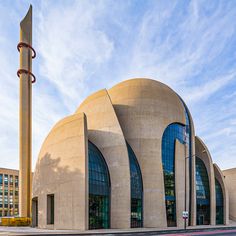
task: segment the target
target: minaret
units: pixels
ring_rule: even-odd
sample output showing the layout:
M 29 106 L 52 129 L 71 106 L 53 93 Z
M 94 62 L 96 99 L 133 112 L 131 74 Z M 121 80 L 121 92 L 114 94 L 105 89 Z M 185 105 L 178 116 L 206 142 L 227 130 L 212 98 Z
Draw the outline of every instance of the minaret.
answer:
M 19 207 L 20 211 L 19 213 L 21 217 L 31 217 L 31 208 L 32 186 L 32 132 L 32 85 L 35 81 L 35 78 L 31 71 L 32 71 L 32 60 L 36 55 L 34 50 L 31 45 L 32 45 L 32 7 L 31 5 L 26 15 L 20 24 L 20 42 L 17 47 L 20 54 L 20 68 L 17 73 L 19 80 L 20 85 L 19 98 L 20 102 L 19 107 L 19 146 L 20 144 L 19 153 L 19 157 L 20 161 L 19 166 Z

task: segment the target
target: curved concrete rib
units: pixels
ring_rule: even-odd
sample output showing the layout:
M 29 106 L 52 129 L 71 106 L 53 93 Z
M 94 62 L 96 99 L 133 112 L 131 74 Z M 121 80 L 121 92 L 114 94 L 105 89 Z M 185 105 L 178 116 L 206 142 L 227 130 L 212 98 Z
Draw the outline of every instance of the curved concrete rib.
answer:
M 126 144 L 123 133 L 106 89 L 97 92 L 87 98 L 80 106 L 77 112 L 83 112 L 86 114 L 88 123 L 88 137 L 90 141 L 96 145 L 103 155 L 108 166 L 111 182 L 111 228 L 130 228 L 130 178 L 129 159 Z
M 38 199 L 38 210 L 39 218 L 38 227 L 40 228 L 57 229 L 77 229 L 84 230 L 88 229 L 88 172 L 87 133 L 86 116 L 82 113 L 69 116 L 58 122 L 53 128 L 45 140 L 41 148 L 35 170 L 33 180 L 33 197 Z M 54 194 L 55 203 L 54 212 L 54 225 L 47 225 L 47 194 Z
M 195 146 L 196 156 L 201 159 L 204 163 L 207 170 L 209 180 L 210 194 L 210 223 L 211 225 L 215 225 L 216 211 L 216 206 L 215 187 L 215 180 L 213 164 L 211 156 L 209 151 L 207 147 L 204 143 L 200 138 L 196 136 L 195 139 Z
M 219 182 L 221 186 L 223 194 L 224 200 L 224 224 L 229 224 L 229 201 L 228 190 L 226 186 L 225 180 L 222 172 L 218 166 L 218 165 L 214 163 L 213 165 L 214 167 L 214 171 L 215 177 Z

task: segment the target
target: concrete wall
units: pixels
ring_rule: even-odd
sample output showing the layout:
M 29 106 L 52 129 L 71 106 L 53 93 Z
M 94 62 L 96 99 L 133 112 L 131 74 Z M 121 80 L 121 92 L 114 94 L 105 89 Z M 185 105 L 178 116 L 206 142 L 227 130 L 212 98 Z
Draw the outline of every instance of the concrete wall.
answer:
M 87 133 L 86 118 L 84 114 L 75 114 L 60 121 L 51 131 L 42 146 L 37 162 L 33 179 L 33 197 L 38 197 L 38 228 L 67 229 L 88 229 L 88 183 L 87 170 L 88 166 L 87 147 Z M 55 208 L 55 220 L 54 225 L 47 225 L 47 194 L 54 194 Z
M 227 189 L 228 189 L 229 195 L 229 218 L 232 220 L 236 221 L 236 168 L 231 169 L 225 170 L 224 169 L 223 173 Z
M 144 199 L 144 227 L 167 227 L 166 217 L 165 198 L 162 162 L 162 152 L 161 150 L 162 136 L 166 127 L 170 124 L 176 122 L 185 124 L 185 115 L 183 106 L 178 96 L 167 86 L 157 81 L 144 79 L 132 79 L 121 83 L 108 90 L 112 103 L 114 107 L 126 140 L 127 140 L 137 157 L 143 177 Z
M 111 182 L 111 228 L 130 228 L 130 217 L 131 213 L 130 206 L 130 178 L 129 159 L 124 136 L 109 97 L 107 91 L 104 89 L 90 96 L 82 103 L 77 112 L 82 112 L 86 113 L 88 124 L 88 139 L 96 145 L 103 155 L 108 166 Z
M 185 211 L 185 199 L 186 201 L 186 209 L 188 209 L 187 198 L 187 189 L 188 191 L 187 184 L 187 180 L 186 183 L 186 200 L 185 197 L 185 170 L 186 172 L 186 181 L 188 178 L 188 168 L 186 156 L 186 146 L 178 141 L 179 140 L 176 140 L 175 145 L 175 178 L 176 198 L 176 209 L 177 227 L 183 228 L 184 226 L 184 221 L 182 217 L 182 212 Z M 186 162 L 186 167 L 185 164 L 185 160 Z

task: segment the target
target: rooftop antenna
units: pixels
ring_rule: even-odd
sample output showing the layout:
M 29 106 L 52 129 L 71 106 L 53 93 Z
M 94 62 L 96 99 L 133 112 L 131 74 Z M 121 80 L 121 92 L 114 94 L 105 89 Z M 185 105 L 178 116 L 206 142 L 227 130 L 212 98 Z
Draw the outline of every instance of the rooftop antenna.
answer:
M 26 15 L 20 24 L 20 41 L 17 47 L 20 54 L 20 68 L 17 72 L 17 77 L 18 75 L 20 83 L 19 102 L 19 143 L 20 147 L 19 152 L 19 213 L 21 217 L 31 217 L 31 206 L 32 184 L 32 129 L 32 83 L 36 83 L 36 79 L 32 72 L 32 58 L 36 58 L 36 53 L 32 46 L 32 5 L 30 5 L 29 9 Z

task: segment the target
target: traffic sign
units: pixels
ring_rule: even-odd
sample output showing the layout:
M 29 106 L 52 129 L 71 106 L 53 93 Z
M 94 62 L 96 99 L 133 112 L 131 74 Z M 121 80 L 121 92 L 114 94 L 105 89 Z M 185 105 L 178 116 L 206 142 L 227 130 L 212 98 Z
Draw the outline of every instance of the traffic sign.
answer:
M 183 211 L 182 217 L 184 218 L 182 219 L 188 219 L 188 211 Z

